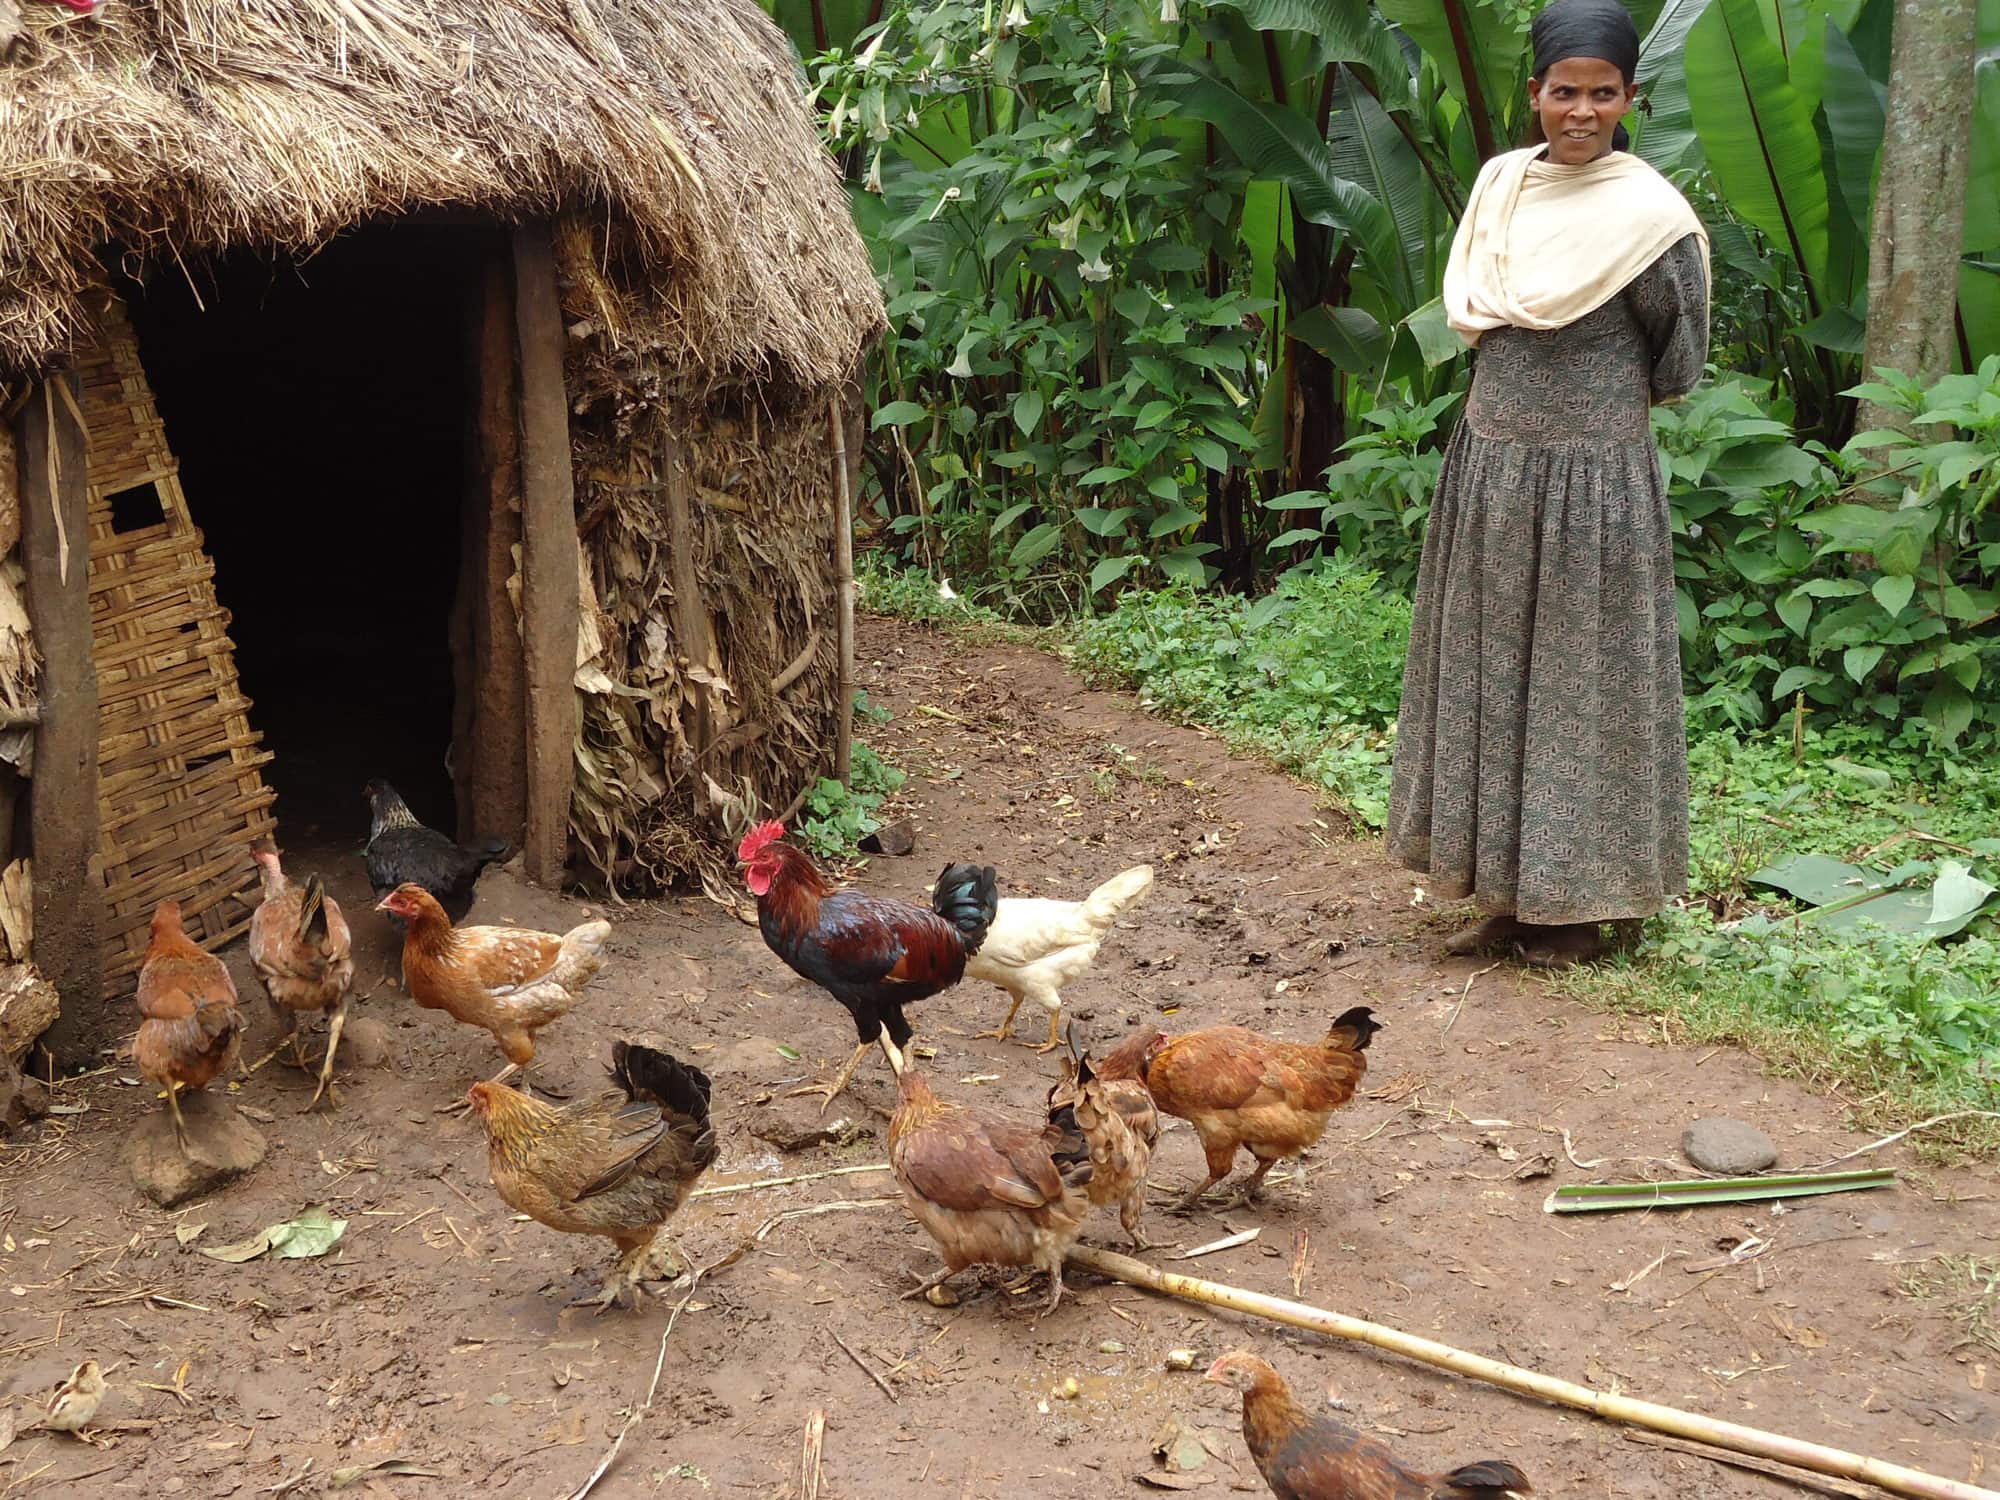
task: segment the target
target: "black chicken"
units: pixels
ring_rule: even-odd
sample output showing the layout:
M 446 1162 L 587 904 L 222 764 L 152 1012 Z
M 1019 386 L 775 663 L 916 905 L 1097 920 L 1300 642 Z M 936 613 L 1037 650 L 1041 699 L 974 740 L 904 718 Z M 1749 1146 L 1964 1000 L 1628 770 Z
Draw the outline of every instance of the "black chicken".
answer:
M 371 811 L 370 834 L 364 852 L 370 884 L 379 900 L 407 881 L 421 886 L 437 900 L 454 924 L 463 920 L 472 906 L 476 879 L 487 865 L 507 858 L 512 848 L 502 839 L 485 839 L 469 847 L 458 844 L 443 833 L 421 824 L 394 788 L 382 779 L 368 781 L 365 792 Z

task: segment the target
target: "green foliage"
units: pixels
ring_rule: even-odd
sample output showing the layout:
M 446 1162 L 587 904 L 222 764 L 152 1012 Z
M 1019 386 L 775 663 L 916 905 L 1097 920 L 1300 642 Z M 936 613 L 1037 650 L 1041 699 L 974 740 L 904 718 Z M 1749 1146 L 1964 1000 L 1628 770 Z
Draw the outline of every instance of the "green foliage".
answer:
M 1768 721 L 1775 700 L 1880 722 L 1883 738 L 1897 744 L 1920 732 L 1946 745 L 1999 726 L 1993 692 L 1979 687 L 2000 664 L 2000 509 L 2000 355 L 1973 374 L 1949 377 L 1927 391 L 1896 375 L 1854 390 L 1914 415 L 1917 434 L 1860 433 L 1839 453 L 1811 441 L 1799 445 L 1760 384 L 1734 379 L 1713 381 L 1677 407 L 1656 410 L 1655 424 L 1675 514 L 1680 619 L 1695 721 L 1750 726 Z
M 900 789 L 907 778 L 901 770 L 883 760 L 873 749 L 857 738 L 852 744 L 849 788 L 832 778 L 821 778 L 810 790 L 803 805 L 797 829 L 799 840 L 813 853 L 832 862 L 853 859 L 859 841 L 881 825 L 877 814 L 885 800 Z
M 1221 731 L 1233 746 L 1265 756 L 1321 787 L 1360 822 L 1379 827 L 1386 813 L 1391 724 L 1397 711 L 1410 617 L 1407 602 L 1380 589 L 1374 573 L 1331 559 L 1317 571 L 1289 574 L 1275 592 L 1254 603 L 1230 596 L 1198 596 L 1185 589 L 1124 595 L 1113 612 L 1085 624 L 1076 648 L 1077 663 L 1096 676 L 1134 685 L 1148 706 Z
M 1216 544 L 1198 537 L 1210 476 L 1249 465 L 1259 382 L 1251 360 L 1259 302 L 1219 273 L 1241 217 L 1242 175 L 1203 163 L 1198 132 L 1177 116 L 1173 90 L 1195 82 L 1150 10 L 1058 0 L 1002 16 L 959 5 L 895 7 L 861 52 L 828 51 L 815 66 L 831 139 L 868 157 L 867 182 L 883 199 L 868 208 L 893 324 L 875 392 L 878 510 L 908 557 L 936 571 L 1005 582 L 1030 614 L 1075 607 L 1070 580 L 1087 575 L 1091 591 L 1142 576 L 1205 583 Z
M 1802 1072 L 1841 1077 L 1905 1114 L 2000 1104 L 1994 1069 L 2000 1065 L 2000 946 L 1989 936 L 1976 936 L 1947 948 L 1886 934 L 1853 942 L 1793 926 L 1756 937 L 1722 932 L 1697 913 L 1675 912 L 1658 922 L 1656 937 L 1643 959 L 1565 982 L 1591 1003 L 1674 1015 L 1695 1041 L 1745 1043 Z
M 1266 501 L 1268 510 L 1293 514 L 1291 526 L 1269 542 L 1270 551 L 1327 546 L 1342 557 L 1375 570 L 1398 592 L 1413 592 L 1423 532 L 1442 465 L 1439 428 L 1460 394 L 1452 391 L 1418 407 L 1393 398 L 1364 413 L 1371 430 L 1347 442 L 1342 450 L 1350 455 L 1328 469 L 1325 490 L 1292 492 Z M 1318 525 L 1309 524 L 1308 515 L 1317 510 Z

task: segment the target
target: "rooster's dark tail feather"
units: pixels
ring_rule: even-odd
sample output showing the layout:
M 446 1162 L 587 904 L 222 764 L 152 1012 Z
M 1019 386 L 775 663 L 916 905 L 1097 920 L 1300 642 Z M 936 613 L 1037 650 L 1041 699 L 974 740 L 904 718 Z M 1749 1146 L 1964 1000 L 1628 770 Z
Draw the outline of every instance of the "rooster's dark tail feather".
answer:
M 699 1125 L 708 1123 L 711 1083 L 704 1072 L 663 1052 L 650 1048 L 621 1041 L 614 1043 L 611 1072 L 616 1083 L 633 1099 L 646 1099 Z
M 977 953 L 998 910 L 997 876 L 994 867 L 955 862 L 942 871 L 934 888 L 932 910 L 958 930 L 968 957 Z
M 1329 1028 L 1329 1039 L 1341 1038 L 1343 1033 L 1347 1045 L 1355 1052 L 1365 1052 L 1374 1035 L 1384 1027 L 1374 1019 L 1370 1007 L 1354 1007 L 1337 1016 Z
M 1508 1494 L 1527 1495 L 1533 1493 L 1530 1483 L 1517 1467 L 1505 1461 L 1484 1460 L 1455 1470 L 1445 1476 L 1443 1484 L 1437 1493 L 1446 1500 L 1500 1500 Z

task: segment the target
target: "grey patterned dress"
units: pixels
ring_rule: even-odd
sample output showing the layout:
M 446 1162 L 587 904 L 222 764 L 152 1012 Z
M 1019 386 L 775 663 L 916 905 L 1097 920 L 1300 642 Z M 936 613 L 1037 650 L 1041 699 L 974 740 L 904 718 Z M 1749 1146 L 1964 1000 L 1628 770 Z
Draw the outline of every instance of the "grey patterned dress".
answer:
M 1670 516 L 1648 423 L 1651 404 L 1687 393 L 1702 375 L 1708 344 L 1707 285 L 1699 239 L 1682 238 L 1606 306 L 1559 330 L 1493 329 L 1480 340 L 1469 400 L 1446 453 L 1422 556 L 1395 751 L 1387 843 L 1396 862 L 1431 876 L 1431 894 L 1542 925 L 1650 915 L 1686 889 L 1689 801 Z

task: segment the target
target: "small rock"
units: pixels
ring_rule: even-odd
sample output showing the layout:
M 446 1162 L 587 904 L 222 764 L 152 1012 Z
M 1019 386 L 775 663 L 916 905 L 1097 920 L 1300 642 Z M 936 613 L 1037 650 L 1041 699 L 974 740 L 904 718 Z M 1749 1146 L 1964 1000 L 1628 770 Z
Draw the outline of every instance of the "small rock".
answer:
M 863 852 L 898 857 L 911 855 L 916 847 L 915 830 L 910 820 L 903 819 L 882 827 L 860 839 L 857 845 Z
M 31 965 L 8 965 L 0 969 L 0 1057 L 18 1062 L 38 1038 L 57 1018 L 61 1002 L 55 987 L 39 975 Z
M 21 1073 L 10 1058 L 0 1051 L 0 1133 L 19 1129 L 34 1120 L 46 1115 L 50 1101 L 48 1088 L 37 1079 Z
M 844 1145 L 860 1137 L 872 1134 L 870 1127 L 843 1114 L 819 1115 L 819 1101 L 810 1097 L 793 1098 L 781 1097 L 754 1117 L 750 1129 L 753 1136 L 787 1153 L 803 1152 L 822 1145 Z
M 371 1016 L 347 1020 L 341 1039 L 341 1062 L 360 1068 L 386 1068 L 391 1064 L 392 1034 L 387 1024 Z
M 126 1166 L 136 1186 L 159 1208 L 172 1208 L 227 1185 L 257 1166 L 265 1156 L 265 1138 L 219 1095 L 182 1093 L 180 1105 L 187 1128 L 189 1150 L 184 1156 L 176 1140 L 171 1115 L 163 1102 L 146 1113 L 128 1135 L 125 1151 Z
M 1772 1166 L 1778 1160 L 1775 1144 L 1764 1132 L 1749 1124 L 1724 1117 L 1715 1117 L 1695 1121 L 1682 1135 L 1681 1150 L 1696 1167 L 1719 1175 L 1736 1176 L 1760 1172 Z

